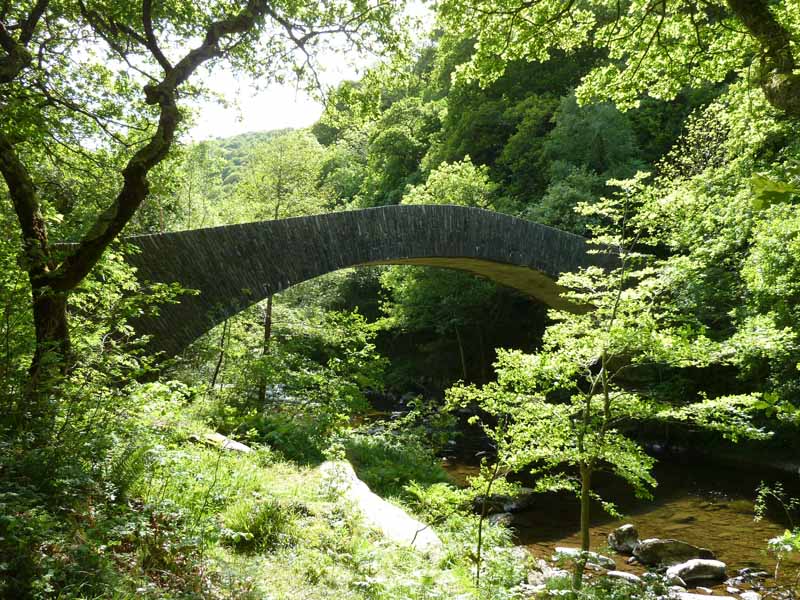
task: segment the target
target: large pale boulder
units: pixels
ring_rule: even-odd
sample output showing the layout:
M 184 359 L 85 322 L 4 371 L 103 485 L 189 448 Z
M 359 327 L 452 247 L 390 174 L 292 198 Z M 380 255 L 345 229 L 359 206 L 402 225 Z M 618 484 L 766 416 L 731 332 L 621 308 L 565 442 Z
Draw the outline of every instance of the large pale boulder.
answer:
M 399 544 L 409 546 L 421 551 L 436 554 L 442 547 L 442 543 L 435 532 L 427 525 L 413 518 L 400 508 L 386 501 L 371 491 L 367 485 L 358 478 L 351 464 L 346 461 L 329 461 L 322 464 L 319 468 L 328 485 L 354 504 L 359 509 L 368 525 L 378 530 L 387 538 Z
M 202 438 L 196 435 L 189 436 L 190 441 L 203 443 L 209 446 L 220 448 L 224 450 L 246 453 L 252 452 L 252 448 L 246 445 L 231 439 L 219 433 L 215 432 L 213 433 L 207 433 L 202 436 Z
M 671 566 L 667 569 L 666 574 L 667 579 L 678 577 L 688 584 L 698 581 L 723 581 L 726 577 L 726 565 L 723 561 L 704 559 L 692 559 L 685 562 Z
M 650 538 L 641 541 L 633 550 L 633 554 L 642 564 L 668 566 L 680 563 L 692 559 L 714 559 L 715 555 L 711 550 L 697 547 L 682 541 L 671 539 L 664 539 Z

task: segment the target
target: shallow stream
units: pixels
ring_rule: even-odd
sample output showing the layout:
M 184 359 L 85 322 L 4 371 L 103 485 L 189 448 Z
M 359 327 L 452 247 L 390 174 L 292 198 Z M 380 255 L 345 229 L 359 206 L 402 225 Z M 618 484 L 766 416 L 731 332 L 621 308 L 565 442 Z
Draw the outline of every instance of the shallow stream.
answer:
M 713 550 L 728 566 L 729 577 L 743 567 L 756 567 L 773 573 L 776 559 L 766 552 L 767 540 L 783 533 L 788 525 L 778 506 L 772 506 L 767 517 L 757 523 L 753 520 L 755 491 L 761 479 L 770 482 L 782 480 L 787 489 L 795 495 L 800 495 L 800 477 L 786 473 L 747 470 L 710 464 L 695 460 L 660 461 L 655 472 L 659 484 L 655 491 L 653 500 L 638 500 L 618 481 L 608 478 L 598 479 L 597 490 L 605 499 L 614 501 L 625 517 L 620 520 L 606 516 L 598 505 L 594 505 L 591 534 L 592 549 L 602 552 L 607 550 L 607 534 L 624 523 L 633 523 L 638 529 L 641 538 L 653 537 L 678 539 Z M 544 494 L 536 496 L 531 508 L 516 514 L 513 527 L 516 533 L 517 543 L 525 546 L 537 557 L 550 557 L 556 546 L 579 546 L 579 506 L 576 497 L 564 494 Z M 784 585 L 800 576 L 800 561 L 785 562 L 781 565 L 779 582 Z M 445 467 L 457 483 L 462 483 L 478 468 L 461 464 L 450 464 Z M 616 560 L 619 569 L 641 574 L 644 570 L 641 566 L 625 564 L 625 557 L 608 554 Z M 715 594 L 724 594 L 725 584 L 715 587 Z M 767 587 L 776 585 L 773 579 L 767 579 Z

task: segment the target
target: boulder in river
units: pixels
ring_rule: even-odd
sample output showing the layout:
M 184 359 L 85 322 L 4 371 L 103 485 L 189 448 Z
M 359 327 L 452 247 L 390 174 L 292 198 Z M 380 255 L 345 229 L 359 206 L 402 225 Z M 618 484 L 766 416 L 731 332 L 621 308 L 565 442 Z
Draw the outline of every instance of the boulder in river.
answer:
M 685 562 L 668 567 L 666 574 L 667 578 L 679 577 L 688 584 L 698 581 L 723 581 L 726 577 L 726 565 L 722 561 L 706 559 L 692 559 Z
M 624 581 L 628 583 L 638 585 L 642 584 L 642 579 L 636 575 L 632 573 L 621 571 L 612 570 L 605 573 L 606 576 L 615 579 Z
M 585 554 L 587 560 L 587 564 L 591 564 L 596 565 L 605 569 L 612 570 L 616 570 L 616 564 L 613 559 L 594 552 L 588 551 L 584 553 L 580 548 L 562 547 L 555 547 L 556 556 L 553 558 L 564 557 L 574 561 L 578 559 Z
M 706 594 L 700 594 L 685 592 L 677 592 L 674 597 L 678 600 L 707 600 L 710 596 Z M 714 600 L 736 600 L 735 597 L 727 596 L 713 596 Z
M 639 535 L 635 526 L 631 524 L 625 524 L 612 531 L 608 536 L 608 544 L 613 550 L 619 553 L 629 555 L 633 553 L 634 549 L 639 542 Z
M 515 496 L 505 495 L 477 496 L 474 501 L 474 510 L 479 513 L 483 511 L 485 502 L 485 509 L 487 514 L 504 513 L 514 513 L 523 511 L 531 507 L 534 501 L 534 491 L 530 488 L 521 487 Z
M 671 539 L 650 538 L 641 541 L 633 550 L 633 555 L 642 563 L 648 565 L 655 565 L 668 566 L 680 563 L 692 559 L 714 559 L 715 555 L 711 550 L 697 547 L 682 541 Z
M 507 527 L 512 527 L 514 519 L 514 515 L 508 512 L 503 512 L 501 513 L 496 513 L 489 516 L 487 520 L 490 524 L 495 525 L 501 525 Z

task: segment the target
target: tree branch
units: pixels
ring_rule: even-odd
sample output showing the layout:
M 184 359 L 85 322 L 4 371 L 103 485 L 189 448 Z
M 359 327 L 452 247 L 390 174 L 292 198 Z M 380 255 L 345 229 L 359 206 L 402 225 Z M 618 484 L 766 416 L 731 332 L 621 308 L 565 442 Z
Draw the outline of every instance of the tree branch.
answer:
M 246 6 L 234 16 L 214 22 L 207 29 L 205 37 L 201 44 L 187 53 L 174 67 L 169 70 L 158 84 L 147 84 L 144 89 L 146 103 L 159 106 L 159 121 L 156 131 L 148 143 L 133 155 L 123 170 L 123 186 L 116 198 L 107 209 L 103 211 L 72 253 L 64 261 L 51 278 L 51 287 L 57 290 L 68 291 L 77 286 L 99 260 L 108 244 L 120 233 L 149 193 L 148 173 L 166 157 L 173 144 L 176 130 L 181 118 L 176 102 L 176 89 L 190 77 L 195 70 L 206 61 L 222 54 L 218 44 L 223 37 L 250 31 L 267 10 L 267 0 L 248 0 Z
M 38 202 L 34 183 L 27 170 L 15 151 L 14 146 L 7 136 L 0 131 L 0 170 L 7 185 L 10 197 L 19 221 L 22 233 L 25 256 L 27 262 L 25 266 L 29 273 L 32 281 L 45 275 L 50 267 L 50 252 L 47 240 L 47 230 Z
M 767 0 L 728 0 L 728 4 L 735 15 L 745 26 L 750 34 L 758 41 L 762 49 L 760 83 L 768 101 L 776 108 L 791 116 L 800 117 L 800 73 L 795 72 L 797 68 L 796 60 L 792 52 L 790 34 L 775 18 L 769 7 Z
M 22 25 L 19 38 L 19 43 L 26 46 L 31 40 L 37 24 L 43 15 L 49 3 L 49 0 L 39 0 L 28 17 Z
M 152 0 L 143 0 L 142 6 L 143 24 L 146 38 L 146 42 L 147 47 L 158 62 L 163 67 L 165 73 L 168 73 L 173 67 L 161 50 L 159 46 L 153 30 L 152 21 Z

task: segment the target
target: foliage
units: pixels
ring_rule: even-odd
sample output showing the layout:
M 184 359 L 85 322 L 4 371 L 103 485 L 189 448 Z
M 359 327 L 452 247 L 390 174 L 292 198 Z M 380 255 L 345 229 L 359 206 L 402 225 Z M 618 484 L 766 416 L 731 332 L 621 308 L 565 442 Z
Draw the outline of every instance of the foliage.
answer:
M 271 551 L 295 543 L 299 536 L 295 529 L 296 509 L 290 506 L 284 506 L 279 502 L 269 499 L 247 499 L 241 500 L 228 507 L 222 516 L 224 528 L 221 534 L 223 540 L 240 551 Z
M 592 475 L 605 468 L 630 484 L 638 495 L 647 497 L 655 482 L 650 472 L 654 462 L 624 431 L 625 423 L 651 419 L 678 420 L 721 431 L 724 435 L 760 438 L 767 435 L 749 422 L 759 396 L 692 401 L 665 398 L 654 385 L 630 385 L 636 371 L 656 366 L 670 367 L 705 366 L 719 359 L 720 351 L 695 322 L 659 301 L 662 262 L 637 250 L 637 243 L 642 235 L 632 217 L 635 201 L 642 187 L 642 174 L 633 180 L 617 182 L 623 189 L 616 197 L 578 206 L 583 214 L 600 219 L 592 242 L 598 253 L 605 253 L 609 259 L 607 268 L 591 267 L 560 277 L 575 312 L 551 311 L 552 323 L 545 332 L 542 349 L 533 355 L 511 350 L 500 353 L 496 364 L 497 380 L 482 387 L 457 386 L 448 391 L 451 404 L 465 406 L 475 403 L 495 421 L 483 425 L 495 445 L 499 467 L 504 473 L 528 470 L 537 477 L 537 491 L 571 490 L 581 498 L 582 549 L 589 550 L 589 498 L 601 499 L 604 509 L 615 515 L 613 504 L 599 498 L 592 490 Z M 580 581 L 581 567 L 576 573 L 576 588 Z
M 649 577 L 645 574 L 643 586 L 632 587 L 631 583 L 607 577 L 603 577 L 589 582 L 581 589 L 577 590 L 573 588 L 571 581 L 567 578 L 553 578 L 547 581 L 547 588 L 542 597 L 548 599 L 562 598 L 568 600 L 626 600 L 630 598 L 635 598 L 639 600 L 656 600 L 667 594 L 668 586 L 662 577 Z
M 795 4 L 783 1 L 773 5 L 765 1 L 747 2 L 740 1 L 700 3 L 689 0 L 677 0 L 656 4 L 642 0 L 633 1 L 623 9 L 603 0 L 581 3 L 511 1 L 498 6 L 488 0 L 473 0 L 469 2 L 443 2 L 438 8 L 443 27 L 477 41 L 474 57 L 463 69 L 463 74 L 485 84 L 498 78 L 513 60 L 545 62 L 556 50 L 571 53 L 587 45 L 604 50 L 611 60 L 596 66 L 584 76 L 577 93 L 584 102 L 608 98 L 622 108 L 634 107 L 643 95 L 671 101 L 683 88 L 724 81 L 728 75 L 757 61 L 755 80 L 759 82 L 773 105 L 797 117 L 797 104 L 788 96 L 796 92 L 797 78 L 795 73 L 800 15 Z
M 431 444 L 433 431 L 446 436 L 447 429 L 452 427 L 452 421 L 444 415 L 438 415 L 435 407 L 429 407 L 426 412 L 416 407 L 403 417 L 390 421 L 363 425 L 361 429 L 350 431 L 343 441 L 346 458 L 352 462 L 359 476 L 374 491 L 383 496 L 405 497 L 408 485 L 419 491 L 419 485 L 428 486 L 448 480 Z
M 444 162 L 431 172 L 424 184 L 411 187 L 404 195 L 402 203 L 407 204 L 441 204 L 469 206 L 487 209 L 493 208 L 496 185 L 491 182 L 488 175 L 488 170 L 485 166 L 476 167 L 467 155 L 461 162 L 449 164 Z
M 217 377 L 217 387 L 208 391 L 208 401 L 203 410 L 209 423 L 223 432 L 247 432 L 251 439 L 270 444 L 288 457 L 302 463 L 319 462 L 332 439 L 356 415 L 364 413 L 368 408 L 365 392 L 382 389 L 386 360 L 377 353 L 374 343 L 375 331 L 360 314 L 329 311 L 305 304 L 293 305 L 292 299 L 279 296 L 275 303 L 272 335 L 268 354 L 261 354 L 262 334 L 259 313 L 254 309 L 244 311 L 231 321 L 220 359 L 217 341 L 223 327 L 218 327 L 188 349 L 182 376 L 192 379 L 200 372 L 210 380 L 218 360 L 222 361 Z M 259 399 L 258 388 L 262 380 L 266 386 L 264 402 Z M 301 290 L 295 290 L 296 298 L 305 298 Z

